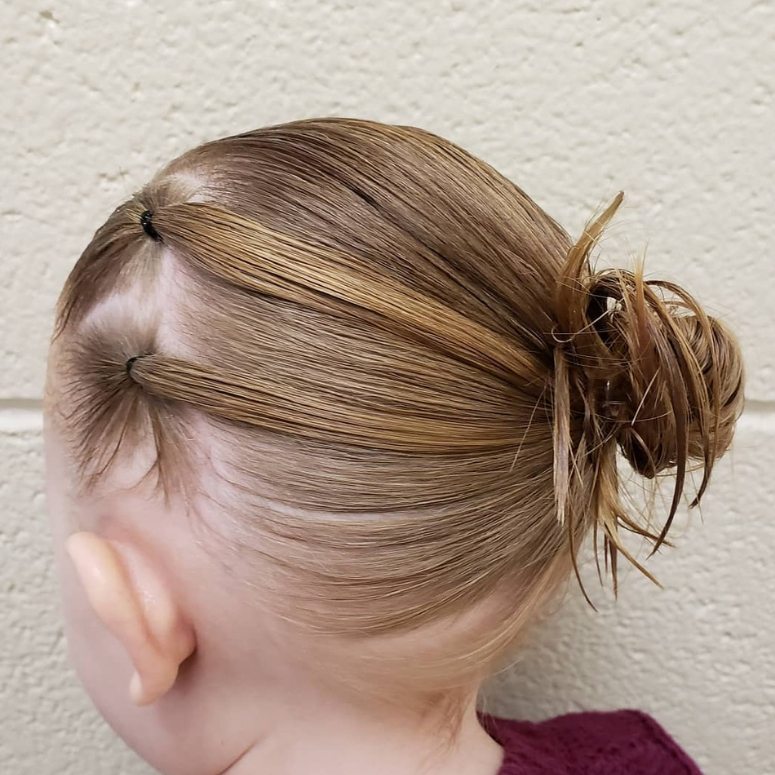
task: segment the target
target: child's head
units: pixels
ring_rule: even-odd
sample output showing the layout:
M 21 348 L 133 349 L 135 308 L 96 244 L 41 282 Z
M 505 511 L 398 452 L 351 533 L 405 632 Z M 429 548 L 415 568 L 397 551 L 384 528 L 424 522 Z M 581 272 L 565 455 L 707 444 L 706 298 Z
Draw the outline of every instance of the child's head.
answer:
M 101 226 L 72 272 L 62 295 L 50 361 L 46 416 L 50 506 L 56 530 L 71 559 L 62 564 L 71 655 L 96 704 L 128 742 L 164 771 L 212 772 L 255 733 L 252 725 L 295 697 L 313 707 L 312 691 L 364 707 L 378 699 L 413 714 L 438 704 L 462 709 L 485 676 L 506 657 L 532 617 L 572 575 L 578 548 L 592 532 L 604 542 L 613 572 L 623 526 L 657 543 L 665 537 L 623 506 L 617 478 L 617 449 L 643 477 L 677 469 L 675 509 L 691 461 L 703 463 L 706 476 L 729 444 L 742 401 L 742 365 L 735 339 L 679 288 L 626 271 L 593 272 L 587 257 L 621 197 L 573 244 L 564 230 L 511 182 L 455 145 L 422 130 L 346 119 L 319 119 L 274 126 L 205 144 L 173 161 Z M 200 734 L 204 723 L 224 739 L 220 748 Z M 187 765 L 167 748 L 173 736 L 185 750 Z

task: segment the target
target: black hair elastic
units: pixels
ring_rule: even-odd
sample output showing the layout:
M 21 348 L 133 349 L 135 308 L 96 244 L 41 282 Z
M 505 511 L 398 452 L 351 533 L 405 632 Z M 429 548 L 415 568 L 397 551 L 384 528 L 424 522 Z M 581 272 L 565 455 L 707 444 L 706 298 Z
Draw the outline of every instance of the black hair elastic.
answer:
M 140 356 L 129 357 L 125 364 L 126 374 L 131 378 L 132 374 L 132 368 L 137 360 L 138 360 Z
M 162 241 L 161 237 L 154 227 L 151 219 L 153 214 L 152 210 L 148 209 L 140 215 L 140 222 L 144 230 L 154 241 L 158 242 Z

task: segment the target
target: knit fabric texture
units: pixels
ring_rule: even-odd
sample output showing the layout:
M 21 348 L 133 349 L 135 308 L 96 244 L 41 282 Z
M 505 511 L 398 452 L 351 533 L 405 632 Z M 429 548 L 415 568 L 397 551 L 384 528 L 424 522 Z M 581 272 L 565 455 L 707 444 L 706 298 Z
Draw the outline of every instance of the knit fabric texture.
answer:
M 504 749 L 504 759 L 497 775 L 703 775 L 698 767 L 653 718 L 640 711 L 623 710 L 614 712 L 589 712 L 568 714 L 538 723 L 506 719 L 479 712 L 479 718 L 484 728 Z

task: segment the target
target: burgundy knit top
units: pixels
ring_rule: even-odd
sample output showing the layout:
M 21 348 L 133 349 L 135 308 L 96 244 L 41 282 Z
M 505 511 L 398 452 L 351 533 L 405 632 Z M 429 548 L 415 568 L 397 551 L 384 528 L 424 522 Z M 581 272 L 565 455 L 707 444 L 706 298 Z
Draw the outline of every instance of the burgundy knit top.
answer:
M 504 759 L 497 775 L 703 775 L 698 767 L 667 733 L 649 716 L 639 711 L 625 710 L 614 712 L 591 712 L 567 714 L 539 723 L 511 720 L 481 713 L 479 717 L 483 727 L 504 749 Z

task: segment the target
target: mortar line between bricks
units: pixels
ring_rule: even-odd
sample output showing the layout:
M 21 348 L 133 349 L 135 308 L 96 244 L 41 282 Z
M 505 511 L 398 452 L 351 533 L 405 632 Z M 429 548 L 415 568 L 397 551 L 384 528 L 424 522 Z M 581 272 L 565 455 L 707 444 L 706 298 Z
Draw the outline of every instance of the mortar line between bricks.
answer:
M 42 411 L 43 403 L 41 399 L 29 398 L 0 398 L 0 432 L 10 432 L 28 430 L 34 430 L 42 428 Z M 748 421 L 760 421 L 771 422 L 775 421 L 775 400 L 755 401 L 746 402 L 745 410 L 741 419 L 744 424 Z
M 0 412 L 7 412 L 15 410 L 32 411 L 42 411 L 43 403 L 42 399 L 34 398 L 18 398 L 10 397 L 8 398 L 0 398 Z
M 758 415 L 775 413 L 775 400 L 769 401 L 761 401 L 754 400 L 746 402 L 745 409 L 746 414 Z

